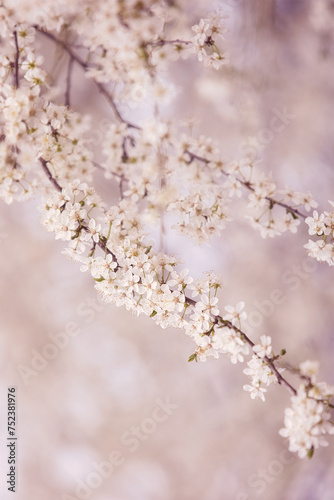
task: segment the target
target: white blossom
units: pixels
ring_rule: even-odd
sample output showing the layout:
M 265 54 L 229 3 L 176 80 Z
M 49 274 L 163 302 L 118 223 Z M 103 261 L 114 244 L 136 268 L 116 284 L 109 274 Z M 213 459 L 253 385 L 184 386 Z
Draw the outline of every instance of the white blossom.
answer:
M 264 335 L 263 334 L 260 338 L 261 343 L 254 346 L 253 347 L 253 351 L 261 358 L 267 357 L 271 357 L 272 354 L 271 337 Z
M 328 441 L 323 437 L 327 434 L 334 434 L 334 427 L 329 421 L 330 415 L 326 408 L 326 406 L 323 402 L 316 399 L 310 399 L 307 395 L 304 385 L 301 385 L 296 396 L 291 397 L 291 408 L 285 409 L 284 428 L 280 430 L 280 435 L 289 439 L 289 450 L 298 453 L 299 458 L 304 458 L 320 446 L 328 446 Z
M 223 319 L 227 321 L 231 321 L 232 325 L 236 326 L 240 326 L 240 322 L 243 320 L 247 319 L 247 313 L 243 310 L 245 306 L 245 302 L 241 301 L 234 307 L 229 305 L 224 307 L 227 312 L 228 313 L 223 316 Z

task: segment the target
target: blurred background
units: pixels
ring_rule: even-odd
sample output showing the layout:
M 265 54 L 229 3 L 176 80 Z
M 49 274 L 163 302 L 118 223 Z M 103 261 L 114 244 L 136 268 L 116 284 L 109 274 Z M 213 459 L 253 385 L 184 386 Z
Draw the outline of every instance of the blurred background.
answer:
M 1 435 L 5 435 L 7 387 L 17 386 L 19 468 L 16 498 L 27 500 L 85 499 L 100 500 L 256 500 L 332 500 L 334 485 L 333 438 L 330 448 L 318 450 L 312 459 L 302 461 L 287 452 L 287 443 L 277 433 L 283 425 L 284 408 L 289 406 L 289 394 L 282 388 L 270 386 L 266 402 L 251 400 L 241 387 L 247 382 L 240 365 L 235 366 L 225 359 L 196 364 L 186 362 L 194 350 L 192 342 L 181 331 L 159 329 L 149 318 L 133 316 L 125 310 L 99 303 L 90 278 L 62 256 L 63 245 L 40 227 L 37 200 L 0 208 L 1 392 Z M 175 85 L 175 98 L 161 110 L 166 117 L 197 120 L 196 131 L 216 138 L 226 160 L 237 160 L 252 147 L 261 168 L 283 188 L 287 185 L 301 191 L 311 191 L 323 211 L 329 209 L 328 200 L 334 200 L 333 82 L 334 32 L 334 2 L 319 0 L 228 0 L 216 4 L 229 14 L 225 44 L 231 63 L 220 72 L 207 70 L 193 59 L 171 63 L 168 79 Z M 308 259 L 303 246 L 308 240 L 307 228 L 301 225 L 298 234 L 263 240 L 243 219 L 244 209 L 240 201 L 230 207 L 235 220 L 211 246 L 195 247 L 191 241 L 166 228 L 164 250 L 177 253 L 195 278 L 210 270 L 222 274 L 224 286 L 220 294 L 221 304 L 235 304 L 242 299 L 258 324 L 251 336 L 255 341 L 263 334 L 271 334 L 275 349 L 287 348 L 287 360 L 297 364 L 305 359 L 320 360 L 320 378 L 334 385 L 333 364 L 334 337 L 333 268 Z M 77 70 L 74 77 L 77 82 L 72 104 L 80 112 L 93 114 L 95 132 L 100 130 L 102 121 L 112 119 L 101 97 L 96 95 L 90 82 Z M 276 110 L 294 115 L 284 129 L 269 139 L 265 132 Z M 95 182 L 101 195 L 111 204 L 117 202 L 118 186 L 104 181 L 97 171 Z M 52 70 L 57 67 L 53 46 L 39 40 Z M 6 495 L 3 479 L 8 470 L 4 438 L 0 448 L 2 489 Z M 122 105 L 126 115 L 140 119 L 148 110 L 145 102 L 135 110 Z M 197 4 L 204 17 L 212 5 L 203 1 Z M 281 290 L 282 303 L 273 305 L 272 293 Z M 101 469 L 107 477 L 96 474 Z

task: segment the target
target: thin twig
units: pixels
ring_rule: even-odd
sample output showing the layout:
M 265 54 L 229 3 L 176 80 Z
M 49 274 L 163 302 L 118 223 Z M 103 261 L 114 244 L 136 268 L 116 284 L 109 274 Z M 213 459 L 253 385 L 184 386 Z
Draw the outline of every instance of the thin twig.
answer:
M 38 32 L 51 40 L 63 48 L 71 57 L 73 59 L 81 66 L 85 68 L 88 68 L 89 66 L 86 62 L 79 57 L 76 53 L 72 51 L 70 47 L 63 41 L 54 36 L 53 34 L 42 29 L 35 25 L 34 27 Z
M 15 46 L 15 51 L 14 70 L 15 88 L 18 89 L 19 87 L 19 57 L 20 53 L 18 44 L 17 31 L 15 30 L 13 34 L 14 38 Z
M 180 45 L 188 45 L 192 43 L 191 41 L 187 41 L 176 39 L 174 40 L 161 40 L 154 42 L 148 42 L 144 45 L 149 46 L 160 46 L 173 44 Z
M 224 320 L 219 314 L 218 316 L 214 316 L 214 324 L 222 323 L 228 328 L 233 330 L 240 335 L 241 338 L 252 348 L 256 345 L 243 331 L 232 324 L 231 321 Z M 283 377 L 276 367 L 274 361 L 266 356 L 262 359 L 264 359 L 266 363 L 272 370 L 276 376 L 279 384 L 285 385 L 288 390 L 294 395 L 298 394 L 297 393 L 296 389 Z M 186 296 L 185 300 L 189 305 L 196 306 L 197 302 L 194 300 Z
M 112 108 L 115 115 L 119 122 L 126 123 L 128 123 L 122 116 L 115 103 L 113 97 L 110 93 L 104 86 L 103 84 L 97 81 L 94 81 L 96 86 L 99 91 L 106 99 Z
M 60 185 L 59 185 L 57 181 L 52 175 L 48 167 L 46 160 L 42 158 L 39 158 L 39 160 L 41 164 L 43 169 L 50 181 L 56 189 L 60 192 L 62 191 L 62 189 Z
M 74 60 L 70 54 L 69 56 L 69 61 L 67 73 L 66 84 L 65 100 L 65 104 L 66 106 L 70 106 L 70 98 L 71 84 L 71 80 L 73 65 Z
M 298 217 L 306 219 L 307 216 L 301 212 L 297 209 L 283 202 L 277 200 L 267 195 L 265 198 L 271 205 L 277 205 L 282 207 L 291 212 Z M 190 159 L 190 163 L 195 159 L 202 162 L 206 164 L 210 163 L 209 160 L 194 153 L 188 150 L 184 151 L 189 155 Z M 249 181 L 245 181 L 237 177 L 237 181 L 247 189 L 252 192 L 256 192 L 254 188 Z M 231 174 L 228 173 L 221 168 L 221 172 L 227 177 L 230 177 Z
M 40 33 L 48 38 L 60 46 L 68 53 L 70 57 L 86 71 L 91 68 L 95 66 L 88 63 L 83 60 L 63 41 L 59 39 L 49 32 L 47 32 L 35 25 L 36 30 Z M 120 123 L 125 123 L 129 128 L 140 129 L 138 126 L 126 120 L 121 114 L 117 106 L 111 93 L 107 90 L 103 84 L 95 80 L 94 82 L 99 91 L 106 99 L 112 108 L 116 117 Z

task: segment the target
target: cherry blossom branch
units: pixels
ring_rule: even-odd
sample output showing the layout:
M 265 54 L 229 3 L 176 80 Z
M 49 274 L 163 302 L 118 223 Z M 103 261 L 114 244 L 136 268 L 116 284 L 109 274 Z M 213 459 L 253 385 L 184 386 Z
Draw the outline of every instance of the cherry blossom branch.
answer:
M 297 395 L 297 391 L 281 374 L 276 367 L 272 358 L 266 356 L 263 358 L 258 358 L 265 360 L 267 364 L 272 370 L 275 374 L 277 378 L 279 384 L 284 384 L 293 395 Z M 229 321 L 227 322 L 220 317 L 218 317 L 223 323 L 231 329 L 240 334 L 241 338 L 247 342 L 252 349 L 255 345 L 254 342 L 241 330 L 235 326 Z
M 62 188 L 55 178 L 53 177 L 51 172 L 48 167 L 47 164 L 46 160 L 42 158 L 39 158 L 40 162 L 45 173 L 50 181 L 57 190 L 57 191 L 62 192 Z M 107 243 L 102 240 L 100 236 L 99 239 L 97 243 L 96 244 L 107 254 L 111 255 L 113 259 L 114 262 L 116 262 L 117 266 L 115 269 L 117 270 L 119 266 L 117 259 L 113 252 L 107 247 Z M 85 232 L 89 233 L 89 227 L 86 225 L 81 223 L 80 225 L 80 229 L 84 230 Z
M 94 66 L 88 63 L 83 60 L 63 41 L 54 36 L 53 34 L 42 29 L 35 25 L 36 30 L 40 33 L 48 38 L 60 46 L 68 53 L 70 57 L 86 71 Z M 138 129 L 139 127 L 125 119 L 120 112 L 111 93 L 107 90 L 103 84 L 93 79 L 94 82 L 99 91 L 106 99 L 112 108 L 115 115 L 119 122 L 127 124 L 128 127 Z
M 239 334 L 242 339 L 252 348 L 256 345 L 241 329 L 233 325 L 231 321 L 225 320 L 219 315 L 214 317 L 213 325 L 220 323 Z M 295 395 L 298 394 L 296 390 L 281 374 L 276 367 L 273 359 L 266 356 L 263 359 L 276 375 L 278 383 L 285 385 L 290 392 Z M 61 187 L 56 180 L 52 175 L 47 165 L 47 162 L 42 158 L 39 159 L 45 172 L 47 176 L 54 186 L 58 191 L 62 191 Z M 113 260 L 118 264 L 117 261 L 116 256 L 108 249 L 106 244 L 100 238 L 97 244 L 99 247 L 108 253 L 113 256 Z M 185 301 L 190 305 L 196 307 L 197 301 L 185 296 Z M 89 228 L 81 223 L 81 228 L 87 232 L 89 232 Z
M 219 315 L 214 317 L 213 325 L 220 323 L 239 334 L 242 339 L 252 348 L 256 345 L 241 329 L 233 325 L 231 321 L 225 320 Z M 281 374 L 276 367 L 273 359 L 266 356 L 263 359 L 272 370 L 276 376 L 279 384 L 285 385 L 290 392 L 295 395 L 298 394 L 296 390 Z M 47 165 L 47 162 L 43 158 L 39 158 L 44 171 L 52 184 L 58 191 L 62 191 L 61 187 L 56 180 L 52 175 Z M 102 242 L 101 237 L 97 243 L 100 248 L 109 254 L 112 255 L 113 259 L 118 265 L 116 257 L 107 247 L 106 243 Z M 196 307 L 197 301 L 185 296 L 185 301 L 190 305 Z M 87 232 L 89 232 L 89 228 L 85 225 L 81 223 L 81 228 Z
M 242 317 L 229 314 L 230 317 L 225 316 L 226 319 L 218 314 L 218 309 L 216 315 L 211 309 L 208 319 L 208 323 L 211 327 L 208 331 L 204 332 L 199 329 L 196 336 L 207 338 L 208 342 L 203 344 L 195 342 L 200 346 L 204 346 L 204 350 L 200 347 L 196 350 L 196 354 L 191 356 L 192 359 L 197 358 L 197 353 L 201 354 L 205 352 L 206 347 L 217 349 L 216 354 L 218 354 L 220 347 L 214 347 L 215 337 L 210 337 L 211 333 L 219 335 L 216 329 L 222 328 L 226 328 L 235 332 L 242 344 L 249 344 L 253 353 L 253 357 L 244 373 L 253 377 L 252 386 L 247 385 L 243 386 L 246 391 L 251 391 L 251 398 L 260 397 L 264 400 L 263 392 L 267 392 L 261 385 L 263 381 L 267 386 L 275 380 L 278 384 L 284 385 L 293 395 L 292 401 L 292 410 L 286 410 L 285 428 L 280 431 L 281 436 L 290 437 L 290 447 L 294 442 L 294 429 L 291 430 L 290 420 L 292 415 L 296 414 L 296 422 L 292 422 L 294 426 L 298 426 L 300 421 L 300 410 L 302 410 L 304 415 L 306 428 L 305 432 L 318 432 L 318 424 L 322 433 L 331 433 L 331 429 L 325 426 L 329 416 L 328 409 L 333 407 L 329 401 L 332 395 L 331 390 L 327 385 L 316 385 L 312 375 L 307 374 L 311 372 L 309 367 L 307 373 L 307 367 L 300 365 L 300 370 L 288 370 L 298 374 L 302 379 L 303 382 L 297 391 L 286 379 L 280 372 L 275 363 L 279 359 L 286 353 L 283 350 L 277 357 L 272 353 L 270 345 L 271 341 L 270 337 L 261 338 L 261 345 L 255 345 L 253 341 L 242 331 L 239 323 L 239 328 L 234 324 L 234 320 L 230 321 L 231 317 L 242 319 Z M 187 297 L 185 289 L 191 281 L 185 281 L 185 274 L 180 274 L 172 272 L 172 279 L 169 283 L 169 275 L 164 279 L 164 273 L 160 279 L 156 276 L 161 286 L 162 295 L 167 291 L 177 294 L 173 297 L 178 300 L 178 304 L 183 304 L 184 310 L 182 317 L 178 317 L 182 321 L 187 310 L 187 306 L 192 306 L 194 310 L 190 310 L 193 315 L 189 317 L 192 319 L 197 310 L 202 311 L 208 311 L 208 298 L 205 294 L 199 302 Z M 120 286 L 120 298 L 126 296 L 128 301 L 126 304 L 129 309 L 139 306 L 144 294 L 142 290 L 135 290 L 134 287 L 138 285 L 145 286 L 143 277 L 136 273 L 132 273 L 132 267 L 133 263 L 131 261 L 128 271 L 121 266 L 117 266 L 115 271 L 120 270 L 119 278 L 114 275 L 110 277 L 113 284 L 115 279 L 115 285 L 110 285 L 114 293 Z M 108 237 L 102 236 L 101 227 L 94 232 L 93 245 L 88 257 L 92 257 L 93 260 L 88 260 L 87 265 L 96 283 L 97 291 L 108 293 L 106 289 L 97 286 L 102 282 L 109 278 L 104 274 L 95 278 L 97 269 L 102 265 L 98 258 L 95 259 L 95 273 L 93 267 L 95 245 L 105 248 L 105 243 L 109 240 L 112 223 L 110 219 Z M 314 440 L 309 444 L 300 443 L 296 448 L 290 451 L 298 451 L 300 457 L 308 456 L 311 457 L 315 448 L 319 446 L 318 440 Z M 163 306 L 163 297 L 159 297 L 158 302 L 162 301 L 162 304 L 157 306 L 157 303 L 147 304 L 150 308 L 145 312 L 153 317 L 159 314 L 168 315 L 169 309 Z M 93 218 L 93 228 L 91 228 L 91 220 L 88 227 L 80 221 L 78 229 L 72 229 L 72 239 L 79 237 L 81 229 L 92 233 L 91 229 L 95 228 L 95 221 Z M 264 364 L 271 370 L 264 373 L 268 381 L 265 381 L 261 376 L 257 375 L 257 371 Z M 315 409 L 324 415 L 322 421 L 312 419 Z M 58 207 L 58 211 L 66 210 L 66 204 L 61 197 Z M 178 289 L 182 292 L 172 291 L 172 289 L 178 282 Z M 83 192 L 83 201 L 87 195 L 86 188 Z M 320 389 L 320 399 L 317 395 L 317 392 L 311 393 Z M 258 365 L 252 366 L 253 361 L 260 363 Z M 145 255 L 149 254 L 151 246 L 146 253 L 145 250 Z M 166 290 L 162 289 L 162 285 L 167 286 Z M 240 309 L 236 308 L 235 312 L 239 313 Z M 67 194 L 67 200 L 70 201 L 70 196 Z M 153 281 L 149 281 L 145 284 L 149 285 Z M 240 351 L 248 355 L 248 348 L 246 352 Z M 216 302 L 210 303 L 214 307 Z M 140 254 L 139 247 L 137 246 L 139 256 Z M 152 291 L 155 287 L 148 288 Z M 154 308 L 160 309 L 159 313 Z M 219 301 L 215 297 L 213 301 Z M 120 305 L 123 301 L 120 302 L 116 301 Z M 224 337 L 225 332 L 221 331 Z M 145 261 L 141 261 L 142 266 Z M 182 308 L 177 310 L 182 312 Z M 243 361 L 242 357 L 238 361 Z M 117 235 L 114 239 L 117 241 Z M 298 437 L 300 429 L 298 428 Z M 266 349 L 269 345 L 270 349 Z M 179 300 L 178 297 L 183 299 Z
M 263 197 L 269 202 L 271 206 L 277 205 L 283 207 L 289 212 L 293 213 L 296 217 L 300 217 L 306 219 L 307 216 L 301 212 L 297 209 L 285 203 L 268 196 Z M 210 161 L 209 160 L 194 153 L 187 149 L 185 151 L 190 157 L 189 163 L 193 163 L 193 160 L 197 160 L 209 165 Z M 256 192 L 250 181 L 245 181 L 239 178 L 235 179 L 248 190 L 252 192 Z M 221 171 L 228 179 L 231 175 L 222 168 Z
M 233 330 L 240 335 L 241 339 L 245 341 L 252 349 L 256 344 L 239 328 L 233 325 L 231 321 L 225 320 L 219 315 L 214 317 L 213 326 L 221 323 L 225 326 L 231 330 Z M 278 370 L 275 365 L 274 359 L 264 355 L 263 359 L 266 363 L 272 370 L 276 376 L 278 383 L 285 385 L 290 392 L 294 395 L 298 394 L 297 393 L 296 389 L 284 378 Z M 43 158 L 39 158 L 44 171 L 50 181 L 57 190 L 61 192 L 62 188 L 61 187 L 56 180 L 52 175 L 47 165 L 47 162 Z M 98 246 L 108 254 L 112 255 L 113 259 L 117 264 L 117 268 L 119 267 L 116 256 L 108 248 L 106 243 L 99 237 L 99 241 L 97 243 Z M 185 296 L 185 302 L 190 305 L 196 307 L 197 302 L 189 297 Z M 80 228 L 89 233 L 89 228 L 85 225 L 81 223 Z
M 93 79 L 95 84 L 99 91 L 106 99 L 112 108 L 116 116 L 120 122 L 126 124 L 129 128 L 133 128 L 137 130 L 141 130 L 141 127 L 130 122 L 124 119 L 115 103 L 113 96 L 101 83 Z M 39 32 L 52 40 L 56 43 L 62 46 L 65 51 L 67 51 L 71 59 L 75 61 L 85 70 L 86 70 L 92 66 L 85 62 L 71 50 L 71 49 L 67 44 L 50 33 L 36 27 Z M 288 212 L 292 213 L 294 216 L 306 219 L 307 216 L 295 208 L 281 201 L 275 199 L 269 196 L 263 197 L 269 202 L 271 207 L 275 205 L 285 208 Z M 210 163 L 209 160 L 186 149 L 184 152 L 188 154 L 190 158 L 189 164 L 195 159 L 206 164 Z M 145 45 L 158 45 L 182 43 L 186 44 L 190 44 L 191 42 L 184 41 L 177 39 L 168 41 L 162 40 L 155 42 L 150 42 Z M 251 192 L 256 192 L 250 181 L 246 181 L 237 177 L 238 182 Z M 223 169 L 220 170 L 227 178 L 231 175 Z
M 54 102 L 52 93 L 46 88 L 47 76 L 32 48 L 34 41 L 33 30 L 21 31 L 20 13 L 7 30 L 11 35 L 5 67 L 7 71 L 3 83 L 10 74 L 20 92 L 7 85 L 3 85 L 1 102 L 6 128 L 11 135 L 6 142 L 9 180 L 2 183 L 3 197 L 9 204 L 15 199 L 25 199 L 38 188 L 54 191 L 44 207 L 42 223 L 60 239 L 67 242 L 66 255 L 82 264 L 81 270 L 88 270 L 95 281 L 95 288 L 109 302 L 124 305 L 129 311 L 154 317 L 157 325 L 183 328 L 196 344 L 196 351 L 190 358 L 202 361 L 226 354 L 234 364 L 252 353 L 244 373 L 251 378 L 251 385 L 243 386 L 251 397 L 265 399 L 266 387 L 276 381 L 292 393 L 292 410 L 288 410 L 283 435 L 290 438 L 290 450 L 298 452 L 301 458 L 322 444 L 322 434 L 330 433 L 327 425 L 329 402 L 334 390 L 323 383 L 316 384 L 314 362 L 307 361 L 294 368 L 283 365 L 284 349 L 277 355 L 272 351 L 271 338 L 263 335 L 256 345 L 244 331 L 243 320 L 246 316 L 241 301 L 236 307 L 224 306 L 227 313 L 219 312 L 217 292 L 220 280 L 212 274 L 187 288 L 194 280 L 186 276 L 189 270 L 175 271 L 176 259 L 151 247 L 145 238 L 141 209 L 161 213 L 160 207 L 176 211 L 181 218 L 180 228 L 197 238 L 208 238 L 223 228 L 228 215 L 225 209 L 225 193 L 231 196 L 242 187 L 249 191 L 250 207 L 260 208 L 265 205 L 265 214 L 269 213 L 266 229 L 278 233 L 272 210 L 275 205 L 286 209 L 285 219 L 295 228 L 305 216 L 299 209 L 304 205 L 307 212 L 316 201 L 306 202 L 307 195 L 289 190 L 279 191 L 269 177 L 262 176 L 258 183 L 239 165 L 230 169 L 214 156 L 211 140 L 178 139 L 178 129 L 159 119 L 156 112 L 153 123 L 144 123 L 142 128 L 127 121 L 120 110 L 122 88 L 126 98 L 138 74 L 138 82 L 154 77 L 159 68 L 159 61 L 149 60 L 152 52 L 165 45 L 181 53 L 184 45 L 193 44 L 193 51 L 206 66 L 219 69 L 225 62 L 216 44 L 216 36 L 222 37 L 221 14 L 210 15 L 191 28 L 196 34 L 189 42 L 162 35 L 160 21 L 155 26 L 155 19 L 150 10 L 136 4 L 132 13 L 131 8 L 113 18 L 115 30 L 108 31 L 105 44 L 99 16 L 86 19 L 83 15 L 79 30 L 70 16 L 58 19 L 69 30 L 58 34 L 57 23 L 44 21 L 35 29 L 55 44 L 56 52 L 69 67 L 63 83 L 65 104 L 70 106 L 72 69 L 76 62 L 111 107 L 116 123 L 107 128 L 103 149 L 106 177 L 119 174 L 121 197 L 123 192 L 123 181 L 128 184 L 123 201 L 107 210 L 93 188 L 88 186 L 92 172 L 91 150 L 84 138 L 89 129 L 84 120 L 80 122 L 77 114 Z M 334 228 L 334 214 L 323 213 L 308 222 L 314 234 L 324 233 L 324 251 L 334 251 L 325 241 Z M 171 151 L 166 174 L 171 181 L 158 186 L 159 144 L 167 158 Z M 40 187 L 39 177 L 33 177 L 34 163 L 26 159 L 19 165 L 21 151 L 27 152 L 31 146 L 31 158 L 38 158 L 45 178 Z M 297 391 L 285 377 L 297 375 L 302 379 Z M 117 51 L 117 45 L 128 32 L 130 36 L 124 51 Z M 140 32 L 155 33 L 152 42 L 141 42 Z M 228 177 L 228 182 L 215 182 L 215 173 Z M 252 221 L 254 226 L 261 226 L 262 215 Z M 194 300 L 187 297 L 188 290 L 194 290 Z M 147 29 L 148 14 L 152 17 L 152 25 Z M 112 82 L 121 82 L 114 92 Z M 131 127 L 143 132 L 132 134 Z M 183 168 L 194 161 L 194 168 Z M 179 187 L 185 177 L 186 186 Z M 208 202 L 205 192 L 211 194 Z M 7 48 L 5 39 L 1 47 Z
M 106 89 L 104 85 L 94 79 L 93 79 L 96 86 L 101 94 L 105 97 L 112 108 L 116 117 L 120 122 L 125 124 L 130 128 L 140 130 L 142 128 L 124 119 L 115 103 L 114 98 L 110 92 Z M 71 48 L 64 42 L 58 39 L 53 35 L 42 30 L 40 31 L 54 41 L 56 43 L 61 45 L 65 51 L 67 51 L 71 58 L 71 60 L 75 60 L 85 71 L 92 66 L 85 62 L 73 52 Z M 265 196 L 262 198 L 268 201 L 270 209 L 275 205 L 285 208 L 294 218 L 301 218 L 306 219 L 306 216 L 296 208 L 293 207 L 282 201 L 277 200 L 270 196 Z M 208 165 L 209 160 L 194 153 L 187 149 L 183 152 L 188 154 L 190 158 L 189 163 L 196 159 Z M 251 192 L 256 192 L 250 181 L 248 181 L 238 178 L 235 179 L 245 188 Z M 222 169 L 220 170 L 227 178 L 231 175 Z M 122 192 L 122 182 L 120 184 L 121 196 L 123 199 Z M 172 40 L 169 42 L 173 43 L 178 40 Z
M 214 322 L 213 320 L 214 325 L 220 323 L 239 334 L 242 339 L 252 348 L 255 346 L 255 343 L 240 329 L 234 325 L 233 325 L 231 321 L 225 320 L 219 315 L 214 317 Z M 267 365 L 270 367 L 275 374 L 277 378 L 278 383 L 285 385 L 288 390 L 294 395 L 298 394 L 297 393 L 296 389 L 283 377 L 276 367 L 273 359 L 266 356 L 260 359 L 265 360 Z M 185 300 L 189 305 L 196 306 L 197 302 L 189 297 L 185 296 Z

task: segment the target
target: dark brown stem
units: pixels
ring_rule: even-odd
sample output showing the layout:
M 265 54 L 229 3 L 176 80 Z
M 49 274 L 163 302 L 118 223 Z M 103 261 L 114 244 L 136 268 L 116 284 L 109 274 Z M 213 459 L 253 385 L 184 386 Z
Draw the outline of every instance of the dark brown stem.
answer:
M 74 52 L 71 49 L 65 42 L 57 38 L 51 33 L 44 30 L 35 25 L 34 27 L 39 33 L 48 38 L 64 49 L 71 57 L 74 60 L 81 66 L 85 68 L 85 69 L 89 67 L 89 65 L 83 60 Z
M 70 98 L 71 84 L 71 80 L 73 65 L 74 60 L 73 59 L 70 54 L 69 59 L 69 61 L 67 74 L 66 83 L 65 101 L 65 105 L 67 106 L 70 106 Z
M 169 44 L 175 45 L 173 44 L 180 45 L 188 45 L 192 43 L 191 41 L 187 41 L 176 39 L 174 40 L 161 40 L 154 42 L 148 42 L 144 45 L 149 46 L 158 46 L 171 45 Z
M 294 395 L 298 394 L 297 393 L 296 389 L 282 376 L 276 367 L 274 361 L 266 356 L 258 359 L 264 359 L 264 360 L 268 366 L 272 369 L 277 378 L 278 383 L 285 385 L 290 392 Z M 243 331 L 236 327 L 229 321 L 227 322 L 220 317 L 219 317 L 226 325 L 228 328 L 232 329 L 239 334 L 242 339 L 252 348 L 254 347 L 254 343 Z
M 19 55 L 20 53 L 18 44 L 17 31 L 15 30 L 13 34 L 14 38 L 15 46 L 15 51 L 14 70 L 15 88 L 18 89 L 19 87 Z
M 306 220 L 307 216 L 301 212 L 299 210 L 288 205 L 283 202 L 278 201 L 270 197 L 266 197 L 265 199 L 271 203 L 275 204 L 284 208 L 289 212 L 291 212 L 297 216 L 302 218 Z
M 128 123 L 122 116 L 116 105 L 114 100 L 112 96 L 108 90 L 106 89 L 102 83 L 95 81 L 95 84 L 100 93 L 104 96 L 111 107 L 112 108 L 115 115 L 119 122 L 124 123 Z M 132 123 L 131 126 L 133 126 Z
M 119 265 L 117 259 L 115 255 L 107 246 L 103 241 L 99 240 L 97 243 L 97 244 L 100 248 L 102 250 L 108 255 L 111 255 L 114 262 L 116 262 L 117 266 L 115 269 L 116 272 L 119 268 Z M 82 226 L 85 231 L 88 232 L 90 232 L 89 231 L 88 227 L 86 227 Z
M 297 393 L 296 389 L 283 377 L 276 367 L 274 361 L 266 356 L 258 359 L 264 359 L 267 365 L 271 368 L 273 372 L 276 376 L 278 383 L 285 385 L 288 390 L 294 395 L 298 394 Z M 214 316 L 214 324 L 222 323 L 224 325 L 228 328 L 233 330 L 238 333 L 241 339 L 243 340 L 252 348 L 256 345 L 243 331 L 232 324 L 231 321 L 224 320 L 221 316 Z M 186 302 L 190 305 L 195 306 L 197 302 L 189 297 L 185 297 Z
M 48 178 L 55 188 L 60 192 L 62 191 L 62 189 L 60 185 L 59 185 L 57 181 L 52 175 L 48 167 L 47 163 L 43 158 L 39 158 L 40 164 L 41 162 L 42 167 Z

